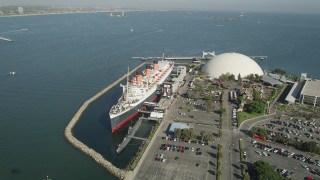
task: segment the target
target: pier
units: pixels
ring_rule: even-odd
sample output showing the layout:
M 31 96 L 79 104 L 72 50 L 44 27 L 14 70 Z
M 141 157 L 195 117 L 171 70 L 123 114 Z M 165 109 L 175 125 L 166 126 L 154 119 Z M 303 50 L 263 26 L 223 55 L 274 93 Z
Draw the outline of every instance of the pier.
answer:
M 158 60 L 162 60 L 162 59 L 171 61 L 182 60 L 198 60 L 196 61 L 205 60 L 209 60 L 210 58 L 215 56 L 215 52 L 205 52 L 203 51 L 201 55 L 202 56 L 174 56 L 164 57 L 166 56 L 160 57 L 133 57 L 130 59 L 135 60 L 147 61 Z
M 81 151 L 89 156 L 93 159 L 99 164 L 115 176 L 119 178 L 120 179 L 124 179 L 127 173 L 127 171 L 116 167 L 111 163 L 105 159 L 102 155 L 92 149 L 83 143 L 73 136 L 72 130 L 75 125 L 76 125 L 82 114 L 86 109 L 89 105 L 101 96 L 117 85 L 128 76 L 126 74 L 120 78 L 104 89 L 85 102 L 83 104 L 73 117 L 67 126 L 64 133 L 66 140 L 72 145 Z M 143 63 L 138 66 L 129 72 L 129 74 L 131 74 L 143 66 L 146 63 Z
M 133 136 L 127 136 L 133 139 L 136 139 L 146 141 L 148 139 L 145 138 Z
M 13 42 L 13 40 L 7 38 L 1 37 L 0 36 L 0 40 L 3 40 L 9 42 Z

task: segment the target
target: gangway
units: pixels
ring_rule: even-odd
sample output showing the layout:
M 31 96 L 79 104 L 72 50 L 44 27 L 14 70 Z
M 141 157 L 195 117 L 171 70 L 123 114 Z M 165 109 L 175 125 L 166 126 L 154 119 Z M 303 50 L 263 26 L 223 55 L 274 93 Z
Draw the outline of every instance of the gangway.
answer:
M 141 117 L 142 120 L 155 121 L 157 122 L 163 120 L 161 118 L 157 118 L 147 117 Z
M 129 135 L 128 137 L 133 139 L 144 140 L 142 141 L 147 141 L 147 139 L 145 138 L 135 136 L 131 136 Z
M 151 114 L 153 112 L 151 111 L 142 110 L 138 109 L 138 112 L 147 114 Z
M 145 107 L 146 106 L 150 106 L 155 107 L 157 106 L 157 103 L 151 102 L 144 102 Z

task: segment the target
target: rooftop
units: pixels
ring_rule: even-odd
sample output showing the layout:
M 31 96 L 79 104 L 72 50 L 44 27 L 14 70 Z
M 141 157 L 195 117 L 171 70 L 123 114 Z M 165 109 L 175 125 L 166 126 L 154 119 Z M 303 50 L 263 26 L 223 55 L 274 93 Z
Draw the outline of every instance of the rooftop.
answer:
M 293 86 L 287 96 L 285 100 L 289 102 L 290 103 L 294 103 L 296 100 L 297 99 L 299 98 L 299 93 L 303 87 L 304 82 L 302 81 L 298 81 L 300 82 L 295 82 Z
M 184 123 L 172 123 L 170 127 L 169 132 L 174 133 L 175 129 L 189 129 L 190 127 L 188 124 Z
M 301 92 L 302 95 L 313 96 L 320 97 L 320 80 L 309 80 L 311 81 L 306 81 L 306 82 Z
M 273 86 L 275 85 L 279 85 L 284 84 L 278 80 L 275 79 L 267 75 L 263 75 L 261 79 L 262 81 L 269 84 Z

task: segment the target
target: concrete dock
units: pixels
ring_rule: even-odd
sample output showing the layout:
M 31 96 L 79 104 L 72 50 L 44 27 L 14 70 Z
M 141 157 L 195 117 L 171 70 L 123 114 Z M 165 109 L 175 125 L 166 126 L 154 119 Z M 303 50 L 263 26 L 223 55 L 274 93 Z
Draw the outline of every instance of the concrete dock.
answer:
M 127 171 L 125 170 L 120 169 L 116 167 L 102 156 L 102 155 L 92 149 L 74 137 L 72 131 L 73 127 L 76 125 L 82 114 L 86 109 L 89 105 L 101 96 L 117 85 L 128 76 L 126 74 L 120 78 L 116 81 L 98 93 L 88 100 L 84 102 L 84 103 L 77 112 L 71 120 L 67 126 L 64 133 L 66 140 L 68 141 L 75 147 L 92 158 L 99 164 L 115 176 L 119 178 L 119 179 L 123 179 L 126 177 Z M 146 63 L 143 63 L 138 66 L 129 72 L 129 74 L 131 74 L 143 66 Z

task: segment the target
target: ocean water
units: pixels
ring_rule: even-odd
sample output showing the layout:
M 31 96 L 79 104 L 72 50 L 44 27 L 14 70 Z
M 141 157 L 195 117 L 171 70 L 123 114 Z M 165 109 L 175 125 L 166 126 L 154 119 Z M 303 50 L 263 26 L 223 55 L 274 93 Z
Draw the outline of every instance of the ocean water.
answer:
M 0 179 L 42 179 L 48 176 L 53 179 L 116 179 L 89 158 L 73 147 L 64 138 L 64 129 L 82 103 L 123 75 L 127 70 L 128 66 L 132 68 L 140 63 L 129 58 L 133 56 L 161 56 L 164 51 L 167 56 L 187 56 L 200 55 L 201 51 L 214 51 L 218 54 L 226 52 L 237 52 L 252 56 L 257 55 L 265 55 L 269 57 L 267 65 L 268 69 L 282 68 L 292 74 L 298 75 L 302 72 L 306 72 L 313 77 L 319 77 L 320 37 L 320 15 L 308 15 L 247 13 L 248 18 L 238 21 L 219 21 L 208 18 L 212 16 L 239 16 L 241 13 L 229 12 L 180 12 L 163 11 L 159 12 L 127 12 L 127 18 L 112 18 L 103 13 L 48 15 L 19 17 L 0 17 L 0 36 L 12 39 L 13 44 L 0 40 Z M 115 88 L 95 102 L 84 114 L 74 130 L 74 134 L 84 142 L 95 149 L 119 167 L 125 167 L 140 141 L 131 142 L 128 149 L 118 156 L 114 156 L 115 146 L 120 142 L 125 130 L 112 137 L 107 111 L 120 95 L 119 86 Z M 18 75 L 14 77 L 8 75 L 8 71 L 17 71 Z M 143 124 L 144 129 L 150 129 L 153 124 Z M 260 66 L 265 67 L 265 62 L 259 62 Z

